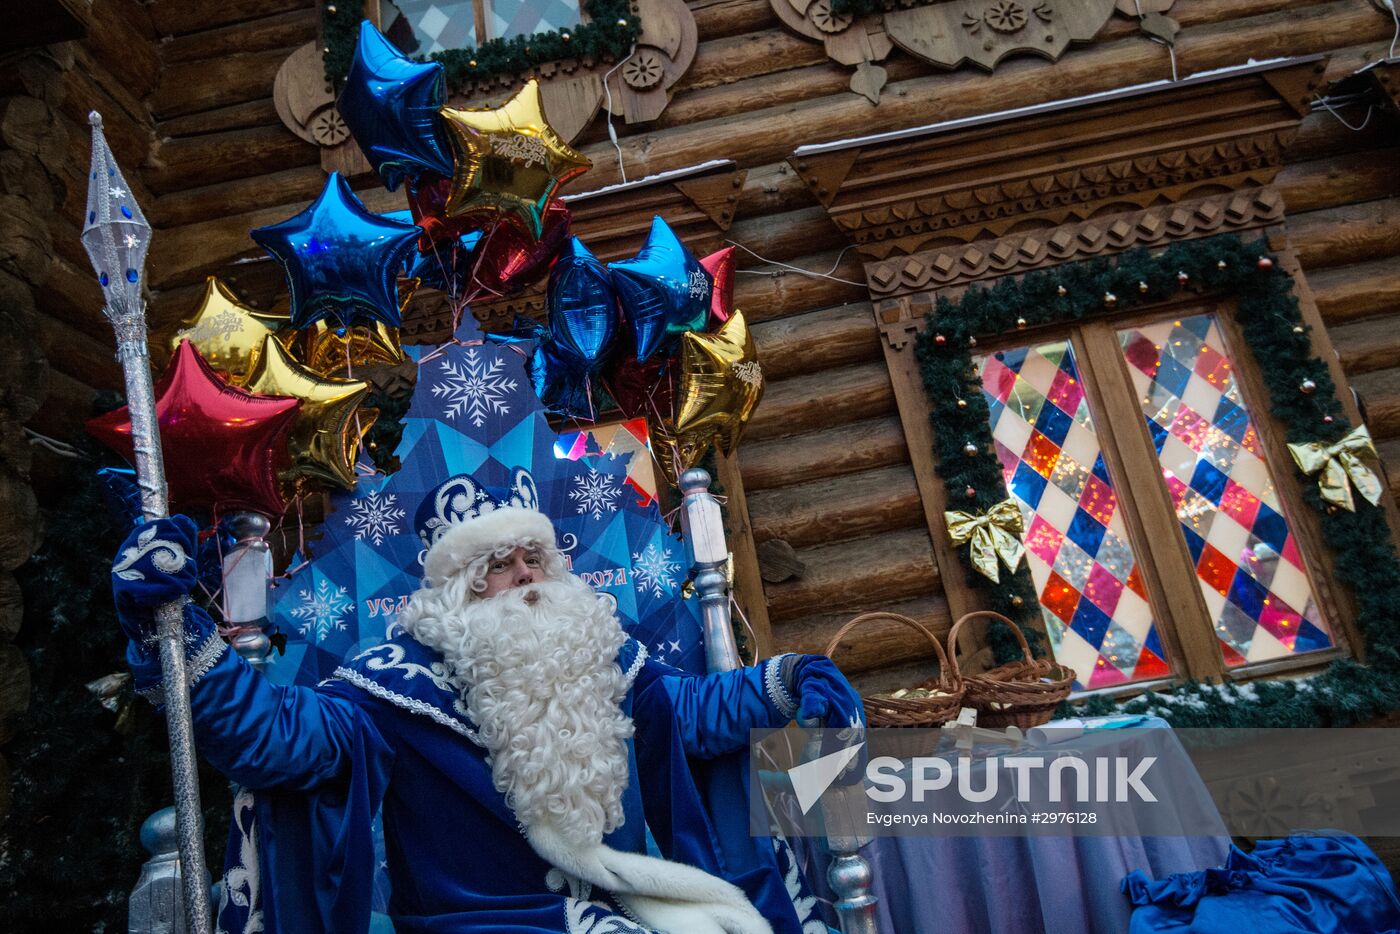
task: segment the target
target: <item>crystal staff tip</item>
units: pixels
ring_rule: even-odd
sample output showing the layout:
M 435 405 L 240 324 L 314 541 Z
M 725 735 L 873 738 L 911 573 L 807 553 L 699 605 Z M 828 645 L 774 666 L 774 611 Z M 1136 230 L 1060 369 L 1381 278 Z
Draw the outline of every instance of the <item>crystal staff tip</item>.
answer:
M 101 128 L 103 125 L 101 114 L 95 110 L 89 112 L 88 118 L 90 125 L 97 128 Z

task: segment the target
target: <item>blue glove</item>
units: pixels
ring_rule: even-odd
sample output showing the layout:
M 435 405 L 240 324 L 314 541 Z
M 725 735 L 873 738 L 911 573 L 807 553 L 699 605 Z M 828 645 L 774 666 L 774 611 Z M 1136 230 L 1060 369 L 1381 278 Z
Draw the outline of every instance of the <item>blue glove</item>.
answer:
M 798 720 L 803 723 L 819 719 L 825 727 L 840 729 L 865 725 L 865 715 L 860 697 L 834 663 L 827 656 L 815 655 L 796 656 L 790 673 L 785 672 L 784 680 L 798 704 Z
M 189 594 L 196 587 L 198 568 L 196 558 L 198 528 L 193 520 L 183 515 L 161 518 L 134 528 L 121 547 L 112 567 L 112 584 L 119 620 L 126 634 L 133 640 L 144 642 L 150 637 L 156 607 Z

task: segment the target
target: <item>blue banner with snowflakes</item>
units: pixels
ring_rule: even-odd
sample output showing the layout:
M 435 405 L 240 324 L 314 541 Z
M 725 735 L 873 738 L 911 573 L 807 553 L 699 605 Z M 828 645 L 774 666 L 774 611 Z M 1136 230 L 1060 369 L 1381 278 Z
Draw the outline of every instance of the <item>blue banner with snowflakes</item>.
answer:
M 330 675 L 344 659 L 380 641 L 422 579 L 422 560 L 436 524 L 476 509 L 485 497 L 530 499 L 554 521 L 562 549 L 573 572 L 615 601 L 623 626 L 665 662 L 694 671 L 705 670 L 697 601 L 680 595 L 688 564 L 684 544 L 664 525 L 657 504 L 628 485 L 630 459 L 644 452 L 614 453 L 614 448 L 590 457 L 559 444 L 525 372 L 525 358 L 517 348 L 485 342 L 469 314 L 455 341 L 440 348 L 405 348 L 420 370 L 397 453 L 402 467 L 393 475 L 363 474 L 353 492 L 334 492 L 321 539 L 313 545 L 311 560 L 274 585 L 272 620 L 288 637 L 286 653 L 267 670 L 276 683 L 313 685 Z

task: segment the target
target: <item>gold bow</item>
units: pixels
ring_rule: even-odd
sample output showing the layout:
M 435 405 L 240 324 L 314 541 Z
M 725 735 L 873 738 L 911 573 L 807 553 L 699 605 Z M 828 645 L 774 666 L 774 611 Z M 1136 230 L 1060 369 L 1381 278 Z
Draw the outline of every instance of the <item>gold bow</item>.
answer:
M 1382 485 L 1377 475 L 1361 458 L 1365 456 L 1374 461 L 1378 455 L 1366 426 L 1360 426 L 1329 447 L 1321 442 L 1288 444 L 1288 448 L 1299 468 L 1308 476 L 1320 473 L 1318 484 L 1323 500 L 1351 511 L 1356 511 L 1350 487 L 1354 484 L 1358 492 L 1373 505 L 1378 505 L 1382 494 Z
M 951 540 L 956 546 L 970 541 L 969 556 L 975 569 L 994 582 L 999 582 L 998 557 L 1013 572 L 1024 558 L 1024 548 L 1019 536 L 1024 532 L 1024 516 L 1014 500 L 1008 499 L 993 506 L 984 513 L 975 515 L 959 511 L 945 511 L 945 520 Z

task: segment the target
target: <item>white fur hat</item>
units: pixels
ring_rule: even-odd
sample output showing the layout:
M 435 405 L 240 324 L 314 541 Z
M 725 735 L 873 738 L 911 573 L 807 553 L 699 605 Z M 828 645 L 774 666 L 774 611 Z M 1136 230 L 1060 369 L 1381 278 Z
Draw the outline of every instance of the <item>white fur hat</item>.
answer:
M 441 532 L 428 551 L 423 563 L 425 576 L 433 587 L 441 586 L 446 579 L 469 564 L 472 560 L 492 553 L 499 549 L 534 544 L 552 548 L 556 546 L 555 530 L 550 520 L 537 510 L 511 505 L 505 505 L 451 524 Z

